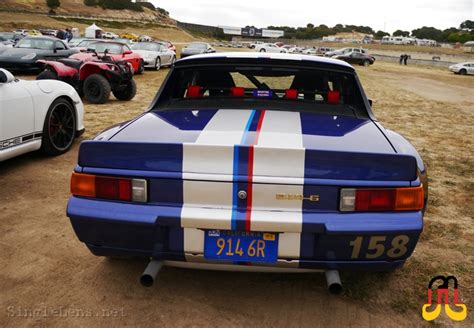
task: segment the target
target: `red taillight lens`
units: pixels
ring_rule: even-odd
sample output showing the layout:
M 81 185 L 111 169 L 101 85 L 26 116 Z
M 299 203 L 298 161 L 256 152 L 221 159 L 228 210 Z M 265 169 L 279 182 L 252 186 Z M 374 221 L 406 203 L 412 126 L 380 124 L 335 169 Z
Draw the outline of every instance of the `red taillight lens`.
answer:
M 89 175 L 91 174 L 73 173 L 71 179 L 71 193 L 75 196 L 126 201 L 147 202 L 147 187 L 146 180 L 140 179 L 135 179 L 112 177 Z
M 383 188 L 363 189 L 342 189 L 341 191 L 340 210 L 347 212 L 353 211 L 357 212 L 372 211 L 415 211 L 423 209 L 424 202 L 423 187 L 419 186 L 420 187 L 404 188 L 397 188 L 387 189 Z

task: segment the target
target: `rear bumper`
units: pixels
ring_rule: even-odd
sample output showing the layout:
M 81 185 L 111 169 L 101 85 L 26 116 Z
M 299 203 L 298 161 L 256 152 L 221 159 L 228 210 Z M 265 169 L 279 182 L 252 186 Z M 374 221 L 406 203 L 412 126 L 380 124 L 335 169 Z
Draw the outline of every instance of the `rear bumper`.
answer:
M 331 269 L 347 269 L 390 270 L 402 265 L 414 250 L 423 226 L 422 212 L 399 213 L 344 214 L 338 213 L 316 213 L 305 215 L 300 232 L 279 230 L 278 262 L 270 265 L 272 267 L 322 270 Z M 204 230 L 199 228 L 199 224 L 195 222 L 195 227 L 181 227 L 181 208 L 151 205 L 141 205 L 92 200 L 71 197 L 68 204 L 67 213 L 71 220 L 72 225 L 79 239 L 86 244 L 93 254 L 100 256 L 127 256 L 153 258 L 171 261 L 229 266 L 234 263 L 209 261 L 203 258 L 204 242 Z M 400 256 L 388 256 L 387 252 L 392 246 L 393 240 L 399 236 L 406 236 L 408 241 L 404 246 L 404 253 Z M 375 250 L 368 245 L 373 237 L 383 237 L 377 243 L 383 245 L 385 251 L 377 257 L 373 257 Z M 360 250 L 354 258 L 354 247 L 350 245 L 356 240 L 360 240 Z

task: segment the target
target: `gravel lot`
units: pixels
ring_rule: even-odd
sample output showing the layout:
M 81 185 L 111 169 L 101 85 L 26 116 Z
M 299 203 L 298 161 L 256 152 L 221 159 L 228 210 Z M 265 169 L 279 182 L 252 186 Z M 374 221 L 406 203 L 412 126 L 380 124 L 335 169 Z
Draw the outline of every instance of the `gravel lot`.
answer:
M 76 238 L 65 212 L 69 191 L 69 178 L 77 159 L 78 141 L 70 152 L 60 157 L 48 158 L 37 153 L 25 155 L 0 164 L 0 327 L 35 326 L 83 327 L 140 326 L 176 327 L 191 326 L 333 326 L 364 327 L 381 325 L 389 327 L 426 325 L 420 317 L 421 306 L 425 300 L 428 280 L 436 274 L 455 274 L 460 282 L 460 293 L 470 312 L 474 309 L 473 266 L 474 245 L 473 198 L 474 191 L 472 145 L 474 96 L 474 77 L 453 75 L 443 70 L 400 66 L 377 62 L 373 67 L 357 69 L 367 93 L 374 101 L 374 112 L 386 127 L 402 133 L 416 146 L 426 161 L 430 176 L 430 199 L 424 234 L 413 256 L 403 268 L 391 274 L 343 274 L 346 292 L 343 296 L 328 296 L 323 274 L 302 274 L 296 275 L 214 272 L 164 268 L 154 288 L 145 289 L 137 283 L 147 261 L 121 261 L 94 257 Z M 132 102 L 112 101 L 105 105 L 86 105 L 85 125 L 87 129 L 83 139 L 91 138 L 107 126 L 131 118 L 145 110 L 167 73 L 167 68 L 159 72 L 147 71 L 145 75 L 137 77 L 138 95 Z M 446 325 L 453 324 L 444 317 L 436 322 Z M 465 323 L 472 325 L 472 314 Z

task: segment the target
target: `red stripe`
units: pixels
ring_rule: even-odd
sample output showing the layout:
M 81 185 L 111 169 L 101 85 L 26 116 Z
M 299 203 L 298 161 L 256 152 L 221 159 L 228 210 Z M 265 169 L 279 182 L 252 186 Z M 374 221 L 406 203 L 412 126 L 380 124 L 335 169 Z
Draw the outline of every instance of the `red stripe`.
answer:
M 248 167 L 248 188 L 247 197 L 246 218 L 245 227 L 246 231 L 251 231 L 251 217 L 252 203 L 253 181 L 253 176 L 254 154 L 254 147 L 258 142 L 259 137 L 263 122 L 265 114 L 265 110 L 263 110 L 259 119 L 256 131 L 256 135 L 255 139 L 253 143 L 249 148 Z

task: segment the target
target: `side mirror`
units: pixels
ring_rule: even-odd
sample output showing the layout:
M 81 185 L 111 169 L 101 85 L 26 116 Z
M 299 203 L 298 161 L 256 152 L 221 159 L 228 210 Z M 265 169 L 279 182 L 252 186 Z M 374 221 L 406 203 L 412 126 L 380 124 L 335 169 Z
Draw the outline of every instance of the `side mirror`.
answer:
M 129 50 L 128 50 L 124 52 L 123 53 L 124 56 L 127 55 L 133 54 L 133 51 Z
M 0 68 L 0 84 L 9 83 L 13 82 L 15 79 L 13 75 L 8 71 L 4 69 Z

